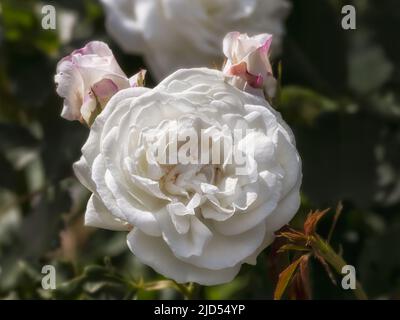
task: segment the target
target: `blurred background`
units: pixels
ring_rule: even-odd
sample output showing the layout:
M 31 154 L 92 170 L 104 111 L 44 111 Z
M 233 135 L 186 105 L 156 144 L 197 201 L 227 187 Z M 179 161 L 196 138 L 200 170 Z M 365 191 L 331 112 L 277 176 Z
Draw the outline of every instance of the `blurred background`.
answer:
M 57 8 L 57 23 L 63 27 L 48 31 L 41 28 L 41 8 L 45 3 L 34 0 L 0 0 L 0 299 L 131 299 L 182 298 L 180 292 L 161 283 L 150 290 L 139 289 L 131 283 L 159 281 L 162 277 L 137 261 L 126 246 L 126 233 L 83 227 L 83 214 L 89 194 L 74 178 L 71 164 L 80 157 L 80 149 L 88 135 L 88 129 L 77 122 L 70 122 L 61 118 L 62 99 L 56 96 L 53 78 L 58 60 L 91 40 L 102 40 L 109 44 L 123 70 L 130 76 L 147 65 L 140 56 L 126 55 L 106 33 L 103 9 L 96 0 L 74 0 L 46 1 Z M 400 25 L 400 4 L 398 0 L 362 1 L 316 0 L 293 0 L 291 12 L 287 20 L 282 54 L 273 61 L 275 69 L 280 69 L 281 89 L 274 105 L 294 130 L 303 163 L 302 209 L 290 225 L 300 226 L 311 209 L 335 208 L 339 200 L 343 201 L 344 209 L 334 233 L 332 243 L 335 249 L 340 250 L 348 263 L 354 265 L 368 295 L 375 299 L 400 299 L 400 43 L 397 38 Z M 270 276 L 269 248 L 259 256 L 257 266 L 244 266 L 235 281 L 225 285 L 201 288 L 198 297 L 209 299 L 272 299 L 274 284 Z M 312 262 L 311 276 L 314 299 L 352 299 L 354 295 L 333 284 L 319 263 Z M 351 3 L 357 8 L 357 30 L 341 29 L 341 7 Z M 42 290 L 42 267 L 47 264 L 55 265 L 57 272 L 57 290 Z M 320 225 L 319 233 L 326 236 L 334 213 L 333 209 Z M 150 75 L 146 86 L 155 86 Z

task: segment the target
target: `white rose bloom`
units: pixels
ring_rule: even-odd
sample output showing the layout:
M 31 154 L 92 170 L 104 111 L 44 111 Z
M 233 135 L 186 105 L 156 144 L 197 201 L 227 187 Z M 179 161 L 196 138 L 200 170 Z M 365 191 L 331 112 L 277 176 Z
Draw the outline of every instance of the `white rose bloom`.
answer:
M 239 271 L 243 263 L 255 264 L 258 254 L 273 241 L 275 232 L 290 221 L 298 209 L 300 200 L 299 191 L 302 176 L 300 160 L 292 133 L 279 114 L 263 99 L 240 90 L 225 82 L 223 72 L 204 68 L 179 70 L 168 77 L 153 89 L 139 87 L 122 90 L 112 97 L 104 111 L 98 116 L 92 126 L 88 140 L 82 149 L 82 157 L 74 166 L 75 173 L 81 182 L 93 192 L 88 204 L 85 216 L 86 225 L 114 230 L 128 230 L 127 244 L 138 259 L 163 275 L 180 283 L 193 282 L 205 285 L 213 285 L 231 281 Z M 236 164 L 163 164 L 158 161 L 153 149 L 144 137 L 152 130 L 164 134 L 173 129 L 184 135 L 189 130 L 213 130 L 212 139 L 213 143 L 220 137 L 227 137 L 235 129 L 253 129 L 241 139 L 235 141 L 235 147 L 245 153 L 249 163 L 247 175 L 237 175 Z M 245 152 L 254 149 L 254 154 Z
M 159 80 L 177 69 L 189 67 L 220 66 L 223 62 L 220 55 L 222 40 L 229 31 L 234 30 L 252 35 L 267 32 L 274 35 L 273 53 L 279 52 L 284 32 L 284 21 L 289 12 L 290 6 L 286 0 L 147 0 L 101 0 L 104 6 L 107 18 L 106 25 L 109 33 L 126 52 L 136 54 L 143 54 L 153 74 Z

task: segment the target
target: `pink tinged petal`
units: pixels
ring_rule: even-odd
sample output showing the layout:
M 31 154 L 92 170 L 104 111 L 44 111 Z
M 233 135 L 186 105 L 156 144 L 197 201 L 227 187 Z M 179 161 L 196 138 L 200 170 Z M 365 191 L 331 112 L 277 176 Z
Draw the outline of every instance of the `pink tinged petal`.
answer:
M 265 78 L 268 76 L 272 76 L 273 70 L 272 72 L 272 67 L 268 57 L 268 54 L 265 52 L 260 48 L 250 53 L 244 58 L 244 60 L 247 64 L 247 71 L 252 74 L 260 74 Z
M 229 75 L 242 77 L 246 74 L 247 70 L 247 66 L 246 62 L 242 62 L 231 66 L 227 71 L 228 76 Z
M 263 33 L 264 34 L 259 34 L 248 38 L 247 34 L 241 34 L 239 38 L 238 37 L 238 42 L 245 54 L 249 54 L 250 53 L 259 50 L 257 49 L 261 49 L 265 52 L 268 52 L 269 49 L 272 41 L 272 36 L 271 34 Z
M 246 62 L 242 62 L 240 63 L 232 66 L 227 72 L 228 74 L 233 76 L 237 76 L 243 79 L 247 82 L 247 84 L 254 88 L 262 88 L 263 84 L 263 78 L 260 74 L 258 75 L 254 75 L 247 71 L 247 64 Z
M 273 35 L 268 34 L 266 38 L 264 43 L 261 45 L 260 49 L 263 53 L 268 54 L 270 50 L 273 38 Z
M 79 54 L 84 55 L 95 54 L 102 57 L 105 56 L 112 56 L 113 54 L 111 50 L 107 44 L 103 42 L 99 41 L 92 41 L 88 43 L 82 48 L 76 50 L 70 55 L 75 55 Z
M 118 86 L 110 79 L 105 78 L 96 83 L 92 86 L 92 90 L 97 100 L 100 104 L 101 108 L 104 108 L 113 95 L 119 91 Z
M 247 72 L 245 76 L 247 82 L 251 87 L 256 88 L 262 88 L 263 84 L 263 77 L 260 75 L 253 75 L 248 72 Z
M 113 56 L 112 52 L 106 43 L 99 41 L 92 41 L 88 43 L 83 47 L 75 50 L 70 54 L 61 59 L 59 63 L 57 64 L 60 64 L 66 61 L 68 61 L 72 62 L 73 61 L 73 57 L 78 55 L 81 56 L 92 54 L 92 55 L 96 55 L 104 57 L 105 56 Z

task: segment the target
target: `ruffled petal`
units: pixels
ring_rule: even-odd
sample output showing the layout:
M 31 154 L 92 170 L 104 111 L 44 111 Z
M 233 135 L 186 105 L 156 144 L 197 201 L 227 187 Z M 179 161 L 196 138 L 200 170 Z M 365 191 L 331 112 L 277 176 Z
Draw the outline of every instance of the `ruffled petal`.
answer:
M 88 226 L 100 228 L 117 231 L 129 231 L 132 227 L 127 223 L 122 221 L 112 215 L 107 209 L 98 197 L 94 195 L 92 195 L 89 200 L 87 206 L 85 214 L 85 225 Z

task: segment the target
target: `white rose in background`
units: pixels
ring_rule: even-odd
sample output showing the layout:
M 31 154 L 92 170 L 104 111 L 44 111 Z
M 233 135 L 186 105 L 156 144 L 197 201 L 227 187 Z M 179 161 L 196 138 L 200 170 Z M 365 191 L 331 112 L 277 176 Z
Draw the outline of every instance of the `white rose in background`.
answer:
M 273 76 L 272 68 L 269 59 L 269 52 L 272 41 L 272 35 L 268 34 L 262 34 L 250 37 L 246 34 L 242 34 L 238 32 L 230 32 L 225 37 L 223 41 L 223 52 L 227 59 L 222 71 L 230 78 L 230 83 L 240 89 L 263 97 L 265 92 L 267 97 L 274 97 L 277 85 L 276 80 Z
M 77 120 L 91 124 L 95 117 L 104 107 L 112 96 L 119 90 L 142 84 L 145 71 L 143 70 L 129 80 L 125 74 L 121 69 L 109 47 L 104 42 L 94 41 L 89 43 L 84 47 L 74 51 L 69 55 L 62 59 L 58 64 L 55 79 L 58 95 L 64 98 L 64 105 L 61 116 L 68 120 Z
M 114 230 L 129 230 L 127 241 L 129 248 L 141 261 L 163 275 L 180 283 L 189 282 L 212 285 L 228 282 L 234 278 L 243 263 L 255 264 L 257 256 L 274 239 L 274 232 L 290 221 L 298 209 L 300 201 L 299 190 L 301 182 L 301 163 L 292 133 L 281 117 L 264 99 L 239 90 L 225 81 L 225 75 L 220 71 L 203 68 L 180 70 L 169 76 L 153 89 L 133 88 L 122 90 L 112 97 L 104 111 L 97 117 L 91 128 L 89 137 L 82 149 L 82 157 L 74 166 L 75 173 L 81 182 L 93 193 L 88 203 L 85 218 L 86 225 Z M 247 154 L 251 161 L 248 175 L 236 175 L 235 164 L 226 165 L 210 164 L 167 164 L 159 163 L 152 147 L 144 137 L 151 131 L 165 132 L 175 130 L 184 135 L 188 129 L 217 131 L 217 136 L 227 137 L 233 129 L 253 129 L 235 144 L 237 149 L 246 150 L 248 146 L 253 146 L 254 154 Z
M 227 33 L 232 30 L 254 34 L 266 32 L 274 34 L 273 52 L 279 52 L 284 31 L 284 21 L 289 12 L 290 6 L 286 0 L 147 0 L 101 0 L 104 6 L 107 18 L 106 24 L 108 32 L 126 52 L 136 54 L 143 54 L 154 76 L 159 80 L 177 69 L 189 67 L 220 66 L 223 61 L 220 54 L 222 40 Z

